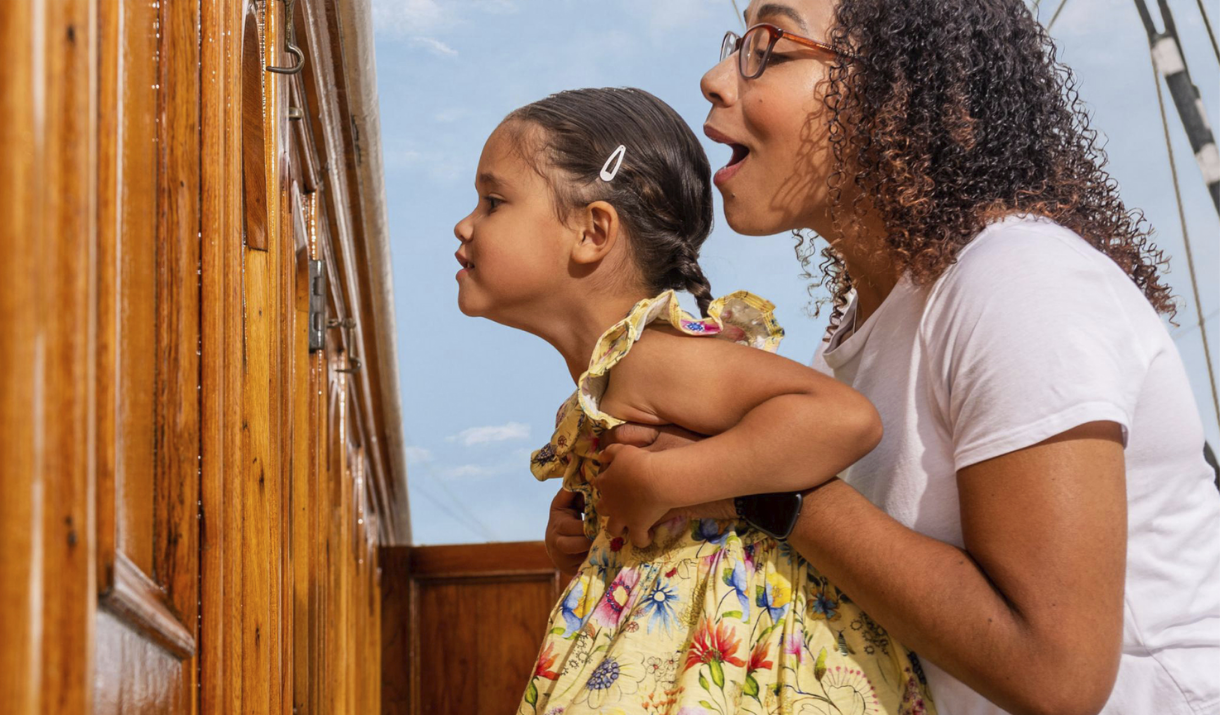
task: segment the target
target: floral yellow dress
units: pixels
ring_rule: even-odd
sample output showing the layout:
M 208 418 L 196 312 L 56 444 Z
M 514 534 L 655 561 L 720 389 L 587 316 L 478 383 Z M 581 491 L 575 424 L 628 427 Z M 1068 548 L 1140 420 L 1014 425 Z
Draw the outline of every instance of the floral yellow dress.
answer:
M 654 543 L 643 550 L 601 532 L 596 492 L 589 483 L 600 467 L 595 459 L 600 434 L 623 422 L 598 410 L 610 371 L 653 322 L 668 325 L 690 335 L 729 339 L 774 352 L 783 335 L 768 302 L 743 291 L 713 301 L 707 319 L 696 319 L 681 309 L 672 291 L 642 302 L 601 337 L 576 392 L 560 408 L 552 441 L 533 455 L 531 469 L 538 479 L 562 478 L 565 488 L 585 495 L 587 533 L 594 541 L 589 556 L 551 613 L 547 634 L 517 713 L 530 715 L 639 714 L 729 714 L 858 715 L 935 713 L 919 662 L 795 551 L 738 521 L 674 520 L 656 528 Z

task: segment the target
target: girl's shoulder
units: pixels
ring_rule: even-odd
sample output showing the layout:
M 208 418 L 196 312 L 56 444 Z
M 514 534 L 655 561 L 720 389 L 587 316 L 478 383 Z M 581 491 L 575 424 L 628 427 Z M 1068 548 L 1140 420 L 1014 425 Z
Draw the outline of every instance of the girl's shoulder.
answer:
M 774 316 L 774 304 L 747 291 L 739 291 L 717 298 L 709 305 L 707 318 L 698 318 L 683 310 L 674 291 L 670 290 L 655 297 L 638 302 L 625 318 L 606 331 L 596 343 L 588 369 L 581 377 L 578 384 L 578 396 L 582 410 L 589 416 L 609 427 L 617 426 L 621 421 L 599 410 L 601 398 L 605 393 L 611 370 L 623 360 L 646 333 L 663 331 L 678 336 L 707 337 L 725 340 L 771 352 L 776 351 L 785 333 Z

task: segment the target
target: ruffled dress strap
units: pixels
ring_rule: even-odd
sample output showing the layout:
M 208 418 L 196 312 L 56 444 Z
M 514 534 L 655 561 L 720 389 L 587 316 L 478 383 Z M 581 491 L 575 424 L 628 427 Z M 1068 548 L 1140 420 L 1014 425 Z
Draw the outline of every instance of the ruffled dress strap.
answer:
M 600 410 L 599 404 L 608 384 L 610 370 L 622 360 L 651 324 L 661 322 L 691 336 L 706 336 L 729 340 L 772 352 L 776 351 L 785 333 L 774 317 L 774 304 L 746 291 L 735 292 L 716 299 L 709 306 L 707 318 L 696 318 L 682 309 L 674 291 L 669 290 L 653 298 L 642 300 L 621 320 L 606 331 L 595 344 L 587 371 L 579 378 L 577 391 L 561 406 L 556 418 L 556 429 L 549 444 L 534 453 L 531 462 L 531 472 L 540 480 L 563 478 L 566 487 L 575 490 L 587 479 L 590 459 L 599 449 L 598 434 L 619 425 L 624 421 Z M 586 493 L 586 506 L 591 495 Z
M 582 411 L 606 430 L 621 425 L 623 421 L 601 411 L 599 405 L 609 381 L 608 372 L 623 359 L 648 326 L 659 320 L 688 335 L 717 337 L 775 353 L 785 333 L 774 318 L 774 304 L 746 291 L 739 291 L 714 300 L 709 306 L 707 318 L 695 318 L 681 308 L 674 290 L 669 290 L 654 298 L 639 302 L 627 317 L 607 330 L 595 345 L 589 368 L 578 381 L 578 399 Z

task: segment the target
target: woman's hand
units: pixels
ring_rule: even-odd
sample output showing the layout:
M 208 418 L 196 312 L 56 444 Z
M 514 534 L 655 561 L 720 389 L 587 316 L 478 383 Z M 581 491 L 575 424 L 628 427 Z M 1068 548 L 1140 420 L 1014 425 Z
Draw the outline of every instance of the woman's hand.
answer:
M 545 534 L 545 546 L 548 555 L 559 571 L 569 578 L 574 575 L 587 556 L 592 542 L 585 536 L 582 516 L 583 498 L 581 494 L 561 488 L 551 503 L 549 518 Z

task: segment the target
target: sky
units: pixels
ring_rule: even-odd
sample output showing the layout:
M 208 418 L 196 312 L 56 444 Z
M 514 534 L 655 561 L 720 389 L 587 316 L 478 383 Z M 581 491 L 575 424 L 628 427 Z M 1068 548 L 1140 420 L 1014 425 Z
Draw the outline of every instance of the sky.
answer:
M 453 226 L 475 206 L 474 172 L 485 139 L 509 111 L 554 92 L 577 87 L 632 86 L 648 90 L 672 105 L 699 135 L 709 106 L 699 92 L 699 77 L 716 62 L 723 32 L 742 27 L 731 0 L 373 0 L 376 61 L 393 270 L 413 543 L 427 544 L 541 540 L 557 482 L 537 483 L 528 470 L 529 454 L 549 440 L 556 408 L 574 388 L 560 355 L 540 339 L 481 319 L 468 318 L 457 310 Z M 1211 395 L 1146 38 L 1133 2 L 1125 0 L 1068 0 L 1052 31 L 1064 60 L 1076 73 L 1095 128 L 1108 138 L 1109 168 L 1128 207 L 1143 209 L 1171 263 L 1170 282 L 1181 301 L 1176 326 L 1169 325 L 1190 377 L 1209 442 L 1220 446 L 1220 430 Z M 772 300 L 787 334 L 779 353 L 808 364 L 823 334 L 827 314 L 815 319 L 790 236 L 742 237 L 726 227 L 716 191 L 717 225 L 701 253 L 701 263 L 716 295 L 746 289 Z M 1220 223 L 1167 92 L 1168 119 L 1214 367 L 1220 373 Z M 1171 1 L 1187 61 L 1211 122 L 1220 117 L 1220 71 L 1195 2 Z M 729 149 L 702 139 L 714 169 L 728 162 Z M 1042 0 L 1041 20 L 1048 22 L 1059 0 Z M 1208 2 L 1211 21 L 1220 21 L 1220 8 Z

